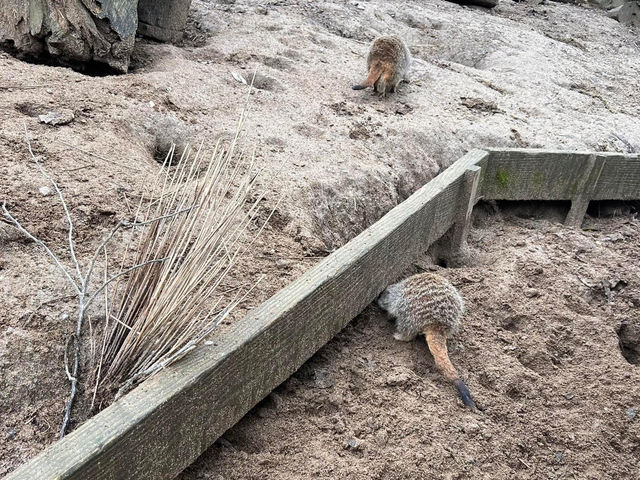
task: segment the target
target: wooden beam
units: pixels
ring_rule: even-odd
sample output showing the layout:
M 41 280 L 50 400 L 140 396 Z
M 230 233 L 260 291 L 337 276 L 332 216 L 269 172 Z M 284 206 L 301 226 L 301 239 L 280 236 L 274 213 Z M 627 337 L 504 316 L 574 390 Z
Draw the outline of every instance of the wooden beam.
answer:
M 531 150 L 489 150 L 490 154 L 488 165 L 483 172 L 481 182 L 482 186 L 480 194 L 484 199 L 505 200 L 569 200 L 573 198 L 578 190 L 579 175 L 575 172 L 582 172 L 584 163 L 589 158 L 590 154 L 586 152 L 563 152 Z
M 571 201 L 571 207 L 565 220 L 565 225 L 577 228 L 581 226 L 592 196 L 605 165 L 605 159 L 592 153 L 584 163 L 582 171 L 580 175 L 576 174 L 579 179 L 577 189 L 574 196 Z
M 481 175 L 479 196 L 489 200 L 573 200 L 584 187 L 582 173 L 594 154 L 587 152 L 548 151 L 525 149 L 509 149 L 503 150 L 487 149 L 490 154 L 488 162 Z M 601 152 L 595 154 L 597 164 L 604 159 L 604 165 L 594 189 L 591 193 L 591 200 L 630 200 L 640 198 L 640 156 L 636 154 L 622 154 Z
M 455 220 L 458 200 L 467 170 L 474 165 L 485 166 L 488 153 L 474 149 L 369 228 L 226 330 L 217 332 L 213 345 L 203 346 L 180 362 L 148 380 L 7 477 L 6 480 L 90 479 L 94 480 L 171 479 L 191 463 L 221 435 L 273 389 L 287 378 L 373 300 L 391 282 L 397 279 L 416 257 L 450 228 Z
M 460 194 L 452 236 L 451 245 L 451 253 L 455 255 L 461 251 L 466 244 L 468 232 L 470 227 L 471 215 L 477 199 L 477 192 L 481 171 L 481 167 L 474 165 L 469 167 L 464 174 L 463 187 Z
M 635 200 L 640 198 L 640 155 L 636 154 L 628 154 L 604 153 L 597 153 L 597 158 L 605 160 L 605 164 L 592 196 L 592 200 Z

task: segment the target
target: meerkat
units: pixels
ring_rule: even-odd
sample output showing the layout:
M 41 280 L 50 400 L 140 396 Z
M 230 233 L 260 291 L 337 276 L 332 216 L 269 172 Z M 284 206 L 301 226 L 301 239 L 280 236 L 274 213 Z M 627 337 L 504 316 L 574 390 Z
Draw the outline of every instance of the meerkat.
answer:
M 396 88 L 403 80 L 408 81 L 408 73 L 411 63 L 411 55 L 405 43 L 399 38 L 395 36 L 381 36 L 374 41 L 369 52 L 367 60 L 368 76 L 362 83 L 351 87 L 355 90 L 358 90 L 373 86 L 374 92 L 378 92 L 380 96 L 386 96 L 386 92 L 395 92 Z
M 378 305 L 396 319 L 396 331 L 393 338 L 400 341 L 410 341 L 420 334 L 424 334 L 430 351 L 434 358 L 436 366 L 441 373 L 455 385 L 464 404 L 475 411 L 475 405 L 468 389 L 449 359 L 447 348 L 447 338 L 458 331 L 464 311 L 464 302 L 457 289 L 446 279 L 434 273 L 424 273 L 415 275 L 395 284 L 388 286 L 378 298 Z

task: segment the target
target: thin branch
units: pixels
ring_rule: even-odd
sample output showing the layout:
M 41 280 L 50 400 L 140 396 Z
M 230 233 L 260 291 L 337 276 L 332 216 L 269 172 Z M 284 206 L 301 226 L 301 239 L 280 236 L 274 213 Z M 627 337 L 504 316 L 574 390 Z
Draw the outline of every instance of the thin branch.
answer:
M 53 178 L 46 173 L 34 154 L 32 149 L 26 124 L 27 122 L 23 123 L 24 127 L 25 138 L 31 158 L 43 176 L 48 179 L 55 189 L 61 202 L 69 225 L 68 234 L 68 239 L 70 254 L 80 282 L 84 291 L 84 286 L 80 266 L 76 257 L 73 239 L 73 224 L 70 213 L 63 195 L 57 184 L 53 179 Z
M 0 90 L 5 90 L 14 89 L 25 90 L 30 89 L 45 88 L 50 86 L 52 85 L 0 85 Z
M 64 354 L 64 363 L 65 371 L 67 378 L 71 381 L 75 380 L 75 379 L 72 375 L 69 369 L 68 358 L 68 354 L 69 344 L 74 337 L 73 335 L 72 335 L 68 337 L 65 347 Z
M 71 374 L 69 371 L 68 364 L 68 355 L 69 339 L 67 342 L 65 349 L 65 371 L 71 383 L 71 387 L 69 399 L 66 403 L 63 419 L 59 433 L 59 438 L 64 438 L 70 417 L 71 411 L 77 391 L 77 376 L 79 360 L 79 337 L 74 334 L 68 338 L 74 340 L 74 361 Z M 79 312 L 79 323 L 81 322 L 85 312 L 81 309 Z
M 54 262 L 67 278 L 73 287 L 79 297 L 83 294 L 82 293 L 77 283 L 62 265 L 56 256 L 43 241 L 39 239 L 27 231 L 9 212 L 6 207 L 6 201 L 3 201 L 2 209 L 4 216 L 8 218 L 15 227 L 30 239 L 36 243 L 45 250 L 47 254 L 51 257 Z
M 118 165 L 124 168 L 130 169 L 136 171 L 141 171 L 141 169 L 122 164 L 106 158 L 94 153 L 80 148 L 72 144 L 70 144 L 60 140 L 58 142 L 68 147 L 76 150 L 87 155 L 94 157 L 109 163 Z

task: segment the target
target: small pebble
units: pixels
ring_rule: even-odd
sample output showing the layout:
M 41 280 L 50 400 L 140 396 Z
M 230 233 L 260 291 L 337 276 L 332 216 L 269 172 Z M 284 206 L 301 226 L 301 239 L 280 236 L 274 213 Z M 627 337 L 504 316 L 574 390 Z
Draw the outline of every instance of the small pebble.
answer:
M 285 270 L 289 270 L 291 267 L 291 261 L 286 259 L 279 259 L 277 260 L 276 261 L 276 266 L 278 269 Z
M 16 436 L 16 431 L 13 429 L 11 429 L 8 433 L 7 437 L 9 440 L 13 440 Z
M 345 449 L 356 450 L 361 450 L 363 447 L 363 441 L 354 437 L 348 437 L 346 441 Z
M 526 297 L 531 298 L 539 296 L 539 292 L 537 289 L 531 288 L 527 288 L 524 293 Z
M 38 189 L 40 194 L 44 196 L 48 196 L 52 194 L 52 192 L 50 188 L 45 186 L 43 186 Z
M 626 413 L 627 417 L 632 420 L 636 418 L 638 411 L 638 409 L 634 407 L 632 407 L 628 409 L 627 408 Z
M 464 425 L 463 425 L 462 429 L 464 433 L 474 433 L 481 429 L 479 424 L 474 422 L 471 422 Z

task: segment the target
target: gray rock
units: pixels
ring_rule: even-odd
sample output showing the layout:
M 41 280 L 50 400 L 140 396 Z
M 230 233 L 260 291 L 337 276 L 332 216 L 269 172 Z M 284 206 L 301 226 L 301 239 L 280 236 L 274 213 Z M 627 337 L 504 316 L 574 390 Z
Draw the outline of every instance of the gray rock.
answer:
M 127 71 L 138 25 L 137 2 L 127 2 L 112 0 L 68 0 L 61 2 L 54 0 L 41 0 L 37 2 L 22 0 L 14 0 L 9 7 L 0 7 L 0 45 L 4 44 L 9 45 L 20 53 L 29 56 L 39 56 L 48 53 L 64 62 L 79 63 L 94 61 L 104 63 L 115 69 L 123 72 Z
M 608 16 L 617 20 L 622 24 L 631 26 L 640 27 L 640 1 L 630 1 L 632 2 L 627 2 L 620 6 L 608 11 Z
M 182 38 L 188 15 L 191 0 L 141 0 L 137 2 L 138 8 L 138 32 L 142 35 L 162 41 L 170 42 L 174 42 L 178 41 Z
M 74 120 L 74 116 L 73 111 L 67 109 L 63 109 L 58 112 L 49 112 L 43 115 L 39 115 L 40 122 L 54 126 L 67 124 Z
M 589 4 L 602 9 L 608 10 L 619 6 L 625 3 L 625 0 L 588 0 Z

